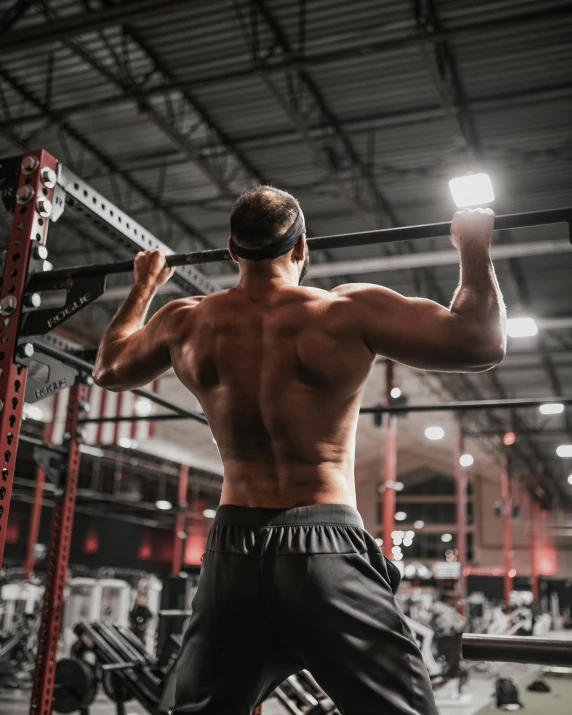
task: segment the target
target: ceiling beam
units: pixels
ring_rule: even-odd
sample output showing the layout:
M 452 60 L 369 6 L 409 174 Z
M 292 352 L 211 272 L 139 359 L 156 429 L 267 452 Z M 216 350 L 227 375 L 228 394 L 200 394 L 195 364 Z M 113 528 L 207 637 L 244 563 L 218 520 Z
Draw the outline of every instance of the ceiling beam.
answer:
M 0 55 L 22 49 L 29 50 L 48 44 L 73 38 L 84 33 L 132 22 L 151 20 L 156 16 L 164 19 L 178 10 L 187 9 L 191 6 L 214 5 L 213 0 L 133 0 L 87 13 L 77 13 L 50 23 L 41 22 L 12 33 L 0 44 Z M 481 20 L 434 33 L 427 38 L 432 42 L 475 35 L 480 36 L 487 32 L 503 34 L 509 29 L 525 26 L 536 27 L 541 21 L 562 19 L 572 15 L 572 7 L 568 4 L 549 8 L 544 8 L 498 18 Z M 419 45 L 420 38 L 417 33 L 413 32 L 403 36 L 361 43 L 355 46 L 328 51 L 312 57 L 294 57 L 289 60 L 287 68 L 308 68 L 333 62 L 390 52 Z M 229 79 L 236 79 L 237 73 L 229 73 Z M 251 76 L 253 70 L 246 70 L 244 74 Z
M 13 28 L 28 11 L 32 3 L 32 0 L 12 0 L 12 4 L 4 13 L 0 18 L 0 37 L 6 35 L 9 31 L 12 32 Z
M 324 97 L 311 77 L 304 70 L 292 70 L 282 78 L 278 78 L 265 71 L 261 58 L 271 52 L 290 59 L 295 56 L 295 49 L 266 3 L 261 0 L 255 0 L 249 8 L 240 0 L 234 3 L 238 21 L 251 55 L 253 64 L 262 80 L 313 155 L 315 160 L 341 198 L 358 217 L 366 229 L 372 229 L 378 226 L 379 219 L 386 225 L 397 225 L 398 221 L 392 208 L 380 191 L 372 175 L 371 168 L 358 153 L 349 137 L 329 107 Z M 327 126 L 322 137 L 313 136 L 309 127 L 309 117 L 319 118 Z M 299 34 L 302 26 L 300 18 Z M 304 51 L 300 46 L 297 51 Z
M 42 21 L 18 31 L 10 33 L 2 42 L 0 46 L 0 54 L 18 50 L 30 50 L 59 41 L 68 40 L 85 33 L 123 24 L 129 22 L 148 20 L 158 16 L 164 18 L 177 11 L 187 9 L 191 6 L 212 5 L 212 0 L 160 0 L 133 0 L 89 12 L 77 13 L 47 23 Z
M 176 82 L 154 85 L 88 101 L 61 106 L 57 108 L 57 116 L 62 119 L 84 113 L 91 114 L 100 110 L 137 102 L 142 97 L 149 99 L 166 95 L 174 91 L 191 91 L 203 87 L 201 79 L 190 81 L 182 79 Z M 482 96 L 468 100 L 470 110 L 486 112 L 504 110 L 514 107 L 569 99 L 572 92 L 572 82 L 561 82 L 550 85 Z M 433 120 L 441 120 L 443 116 L 443 109 L 440 103 L 406 110 L 383 113 L 383 112 L 339 121 L 344 129 L 358 132 L 410 124 L 423 123 Z M 282 141 L 296 136 L 296 131 L 283 129 L 235 137 L 235 143 L 253 143 Z M 19 113 L 17 117 L 3 121 L 3 127 L 44 121 L 45 117 L 41 111 L 33 113 Z M 324 129 L 321 125 L 311 124 L 311 131 L 316 133 Z
M 99 42 L 95 42 L 91 37 L 84 42 L 66 40 L 65 45 L 87 65 L 104 77 L 123 93 L 134 94 L 138 102 L 138 113 L 154 123 L 179 152 L 183 153 L 186 161 L 195 164 L 209 183 L 215 187 L 221 196 L 233 198 L 246 187 L 268 182 L 238 150 L 197 101 L 185 90 L 172 90 L 168 96 L 157 96 L 152 100 L 145 97 L 145 87 L 151 77 L 153 82 L 176 84 L 176 80 L 154 53 L 131 27 L 123 26 L 119 40 L 121 44 L 121 52 L 114 52 L 110 40 L 99 34 Z M 133 67 L 135 63 L 139 69 L 136 76 Z M 135 56 L 137 63 L 131 61 Z
M 114 159 L 106 154 L 71 125 L 60 119 L 53 110 L 24 86 L 21 82 L 10 75 L 6 70 L 2 69 L 0 73 L 0 78 L 5 82 L 25 100 L 44 112 L 47 119 L 57 126 L 63 135 L 77 144 L 83 152 L 87 152 L 97 163 L 123 180 L 130 190 L 140 197 L 142 201 L 154 207 L 169 222 L 186 236 L 190 240 L 192 245 L 208 248 L 212 247 L 207 239 L 202 233 L 165 204 L 162 200 L 117 164 Z M 60 161 L 63 157 L 57 157 Z

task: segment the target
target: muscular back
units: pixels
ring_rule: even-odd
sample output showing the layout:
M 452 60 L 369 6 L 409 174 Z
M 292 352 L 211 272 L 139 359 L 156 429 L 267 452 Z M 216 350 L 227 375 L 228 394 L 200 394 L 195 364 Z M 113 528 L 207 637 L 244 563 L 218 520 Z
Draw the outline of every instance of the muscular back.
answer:
M 362 389 L 376 353 L 414 368 L 443 371 L 478 372 L 492 368 L 504 358 L 506 345 L 504 304 L 488 251 L 493 227 L 492 211 L 480 210 L 456 213 L 452 226 L 452 241 L 460 249 L 461 279 L 449 309 L 429 300 L 405 297 L 376 284 L 347 284 L 330 292 L 297 286 L 306 257 L 303 235 L 289 254 L 261 266 L 241 266 L 241 283 L 237 288 L 207 297 L 172 301 L 156 313 L 146 325 L 143 321 L 155 293 L 172 273 L 160 251 L 143 252 L 136 257 L 132 290 L 112 321 L 101 342 L 93 374 L 97 385 L 117 392 L 148 384 L 173 366 L 181 381 L 197 396 L 205 412 L 225 465 L 222 502 L 247 506 L 283 507 L 320 503 L 356 504 L 353 475 L 356 426 Z
M 353 479 L 355 434 L 363 384 L 371 369 L 374 355 L 365 343 L 356 325 L 347 319 L 344 295 L 310 288 L 287 286 L 255 297 L 238 288 L 204 298 L 196 305 L 179 311 L 177 337 L 171 347 L 171 360 L 178 377 L 197 397 L 205 412 L 222 457 L 225 477 L 221 502 L 250 506 L 282 507 L 312 503 L 356 503 Z

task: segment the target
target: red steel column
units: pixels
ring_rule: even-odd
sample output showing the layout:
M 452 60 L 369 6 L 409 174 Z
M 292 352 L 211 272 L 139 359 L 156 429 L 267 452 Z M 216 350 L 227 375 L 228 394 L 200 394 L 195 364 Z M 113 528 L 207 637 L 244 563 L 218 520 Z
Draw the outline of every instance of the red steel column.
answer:
M 187 499 L 189 467 L 186 465 L 180 465 L 179 481 L 178 488 L 178 499 L 175 529 L 173 554 L 172 573 L 179 574 L 181 571 L 183 555 L 183 548 L 185 539 L 180 537 L 182 533 L 186 534 Z
M 38 466 L 35 467 L 35 488 L 30 520 L 26 557 L 24 565 L 24 578 L 29 578 L 34 569 L 35 564 L 34 553 L 34 546 L 38 540 L 45 480 L 45 472 Z M 44 443 L 50 443 L 53 437 L 54 425 L 58 409 L 62 396 L 62 392 L 57 392 L 54 397 L 52 420 L 44 425 L 42 439 Z
M 100 417 L 106 417 L 107 405 L 109 397 L 109 393 L 107 390 L 103 389 L 99 406 L 99 413 Z M 97 428 L 95 442 L 96 445 L 101 445 L 103 438 L 103 432 L 105 424 L 106 423 L 102 422 L 97 425 Z
M 530 545 L 531 565 L 531 588 L 533 595 L 533 599 L 535 602 L 539 600 L 538 559 L 537 526 L 536 522 L 537 514 L 537 506 L 531 494 L 528 495 L 529 503 L 530 524 L 531 540 Z
M 501 491 L 503 531 L 504 569 L 504 598 L 507 606 L 510 602 L 510 593 L 513 589 L 513 581 L 514 577 L 513 566 L 512 520 L 512 503 L 510 487 L 510 464 L 508 456 L 504 456 L 501 478 Z
M 122 412 L 124 397 L 125 393 L 122 392 L 118 394 L 116 406 L 116 411 L 118 416 L 122 417 Z M 117 445 L 119 441 L 119 436 L 121 425 L 121 423 L 117 422 L 114 427 L 114 437 L 113 442 Z
M 456 514 L 457 536 L 456 540 L 458 553 L 458 561 L 460 565 L 460 573 L 457 585 L 457 596 L 458 600 L 457 607 L 459 613 L 464 614 L 465 606 L 465 601 L 467 594 L 467 578 L 466 574 L 467 564 L 467 542 L 466 529 L 467 507 L 467 476 L 465 467 L 461 465 L 460 460 L 463 453 L 463 433 L 461 419 L 457 417 L 456 424 L 455 463 L 454 470 L 456 485 Z
M 87 393 L 86 387 L 78 383 L 70 389 L 65 428 L 65 434 L 69 436 L 67 443 L 69 449 L 66 473 L 64 476 L 65 486 L 63 495 L 54 506 L 46 566 L 46 577 L 40 628 L 38 632 L 38 642 L 30 706 L 30 715 L 51 715 L 55 675 L 56 659 L 61 626 L 64 597 L 64 590 L 66 585 L 80 460 L 79 444 L 77 436 L 80 405 Z
M 149 437 L 153 437 L 156 436 L 157 423 L 153 420 L 150 420 L 149 425 Z M 160 390 L 160 378 L 158 378 L 153 381 L 151 389 L 155 394 L 159 394 Z M 154 405 L 154 411 L 156 406 Z
M 396 501 L 395 484 L 397 476 L 397 415 L 386 413 L 383 415 L 382 428 L 384 432 L 384 448 L 382 472 L 382 498 L 382 529 L 383 551 L 388 560 L 393 558 L 392 548 L 393 540 L 391 535 L 395 528 L 395 511 Z M 385 375 L 384 404 L 389 405 L 391 401 L 391 391 L 394 379 L 393 362 L 386 361 Z
M 42 179 L 42 168 L 57 170 L 57 161 L 45 151 L 32 151 L 24 155 L 14 194 L 8 181 L 4 189 L 5 199 L 11 198 L 14 202 L 14 215 L 7 244 L 2 283 L 0 290 L 0 309 L 3 317 L 0 323 L 0 564 L 1 568 L 7 530 L 16 456 L 20 432 L 28 368 L 18 362 L 19 326 L 21 321 L 23 302 L 30 261 L 34 261 L 35 269 L 41 270 L 42 259 L 35 256 L 35 249 L 46 242 L 49 219 L 39 217 L 39 202 L 43 211 L 50 208 L 46 201 L 50 202 L 53 196 L 53 189 L 45 186 Z M 8 162 L 4 162 L 3 170 L 7 172 Z

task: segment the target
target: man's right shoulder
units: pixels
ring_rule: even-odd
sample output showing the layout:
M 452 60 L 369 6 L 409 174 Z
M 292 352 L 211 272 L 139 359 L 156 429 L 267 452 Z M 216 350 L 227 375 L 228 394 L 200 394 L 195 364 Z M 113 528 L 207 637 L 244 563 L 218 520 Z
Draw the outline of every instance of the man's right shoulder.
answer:
M 349 283 L 334 287 L 329 294 L 334 297 L 334 302 L 339 304 L 341 311 L 348 320 L 360 323 L 364 320 L 370 321 L 373 316 L 379 316 L 387 310 L 393 310 L 395 298 L 399 295 L 390 289 L 377 284 L 363 283 Z

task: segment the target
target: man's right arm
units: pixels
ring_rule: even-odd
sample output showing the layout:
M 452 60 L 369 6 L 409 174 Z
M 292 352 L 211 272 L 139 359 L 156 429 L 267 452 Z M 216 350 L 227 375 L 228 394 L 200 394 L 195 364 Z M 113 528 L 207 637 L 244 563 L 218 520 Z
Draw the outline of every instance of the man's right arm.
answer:
M 381 286 L 366 284 L 348 284 L 334 290 L 348 299 L 352 318 L 360 326 L 365 342 L 373 352 L 410 366 L 422 369 L 456 372 L 477 372 L 489 369 L 503 360 L 506 347 L 505 321 L 506 315 L 503 299 L 489 254 L 490 241 L 493 229 L 494 214 L 489 210 L 461 211 L 454 216 L 451 232 L 452 243 L 460 250 L 461 278 L 449 309 L 429 300 L 405 297 Z

